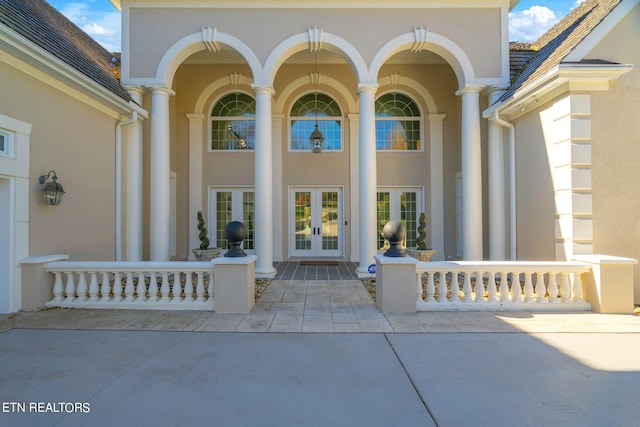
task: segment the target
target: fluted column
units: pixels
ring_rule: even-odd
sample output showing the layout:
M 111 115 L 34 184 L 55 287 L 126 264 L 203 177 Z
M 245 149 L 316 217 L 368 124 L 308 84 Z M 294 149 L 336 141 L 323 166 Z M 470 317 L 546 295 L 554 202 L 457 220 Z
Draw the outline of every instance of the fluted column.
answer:
M 490 260 L 506 260 L 506 215 L 505 188 L 504 147 L 504 128 L 493 120 L 489 120 L 488 125 L 488 182 L 489 242 Z M 492 105 L 504 92 L 504 88 L 491 88 L 489 95 L 489 104 Z
M 256 213 L 255 224 L 255 244 L 257 258 L 255 272 L 263 276 L 272 276 L 276 273 L 273 264 L 273 192 L 272 185 L 273 181 L 272 170 L 273 166 L 272 153 L 272 113 L 271 105 L 274 92 L 272 86 L 260 85 L 253 85 L 256 98 L 255 145 L 255 209 Z
M 457 93 L 462 96 L 462 121 L 461 126 L 462 162 L 462 224 L 463 256 L 464 260 L 483 260 L 482 205 L 482 177 L 479 93 L 482 87 L 478 86 L 466 86 Z
M 151 87 L 151 125 L 150 134 L 151 138 L 150 161 L 150 261 L 168 261 L 170 256 L 170 233 L 171 229 L 170 216 L 170 137 L 169 96 L 173 95 L 173 91 L 163 86 Z
M 143 254 L 143 139 L 142 122 L 139 120 L 129 126 L 129 132 L 127 158 L 127 261 L 141 261 Z M 140 87 L 128 88 L 129 93 L 135 102 L 142 106 L 143 88 Z
M 375 94 L 379 85 L 373 84 L 359 84 L 357 92 L 359 96 L 359 216 L 359 261 L 358 274 L 368 275 L 368 265 L 375 263 L 377 226 L 376 203 L 377 182 L 376 161 L 375 114 Z

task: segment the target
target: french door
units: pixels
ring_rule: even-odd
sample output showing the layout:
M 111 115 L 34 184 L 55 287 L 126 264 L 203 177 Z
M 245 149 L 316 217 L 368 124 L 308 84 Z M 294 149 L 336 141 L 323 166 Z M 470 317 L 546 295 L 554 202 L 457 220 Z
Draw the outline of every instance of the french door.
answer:
M 379 249 L 383 247 L 385 243 L 382 231 L 385 224 L 389 221 L 401 221 L 406 229 L 406 247 L 415 247 L 416 243 L 418 222 L 419 215 L 423 212 L 422 191 L 421 187 L 408 188 L 392 187 L 387 188 L 379 187 L 377 193 L 377 220 L 378 224 L 377 237 L 377 246 Z
M 209 201 L 210 205 L 209 212 L 209 227 L 211 246 L 227 250 L 227 243 L 224 235 L 226 224 L 231 221 L 240 221 L 244 223 L 247 228 L 247 238 L 242 242 L 242 247 L 250 253 L 254 252 L 254 222 L 255 218 L 254 199 L 254 192 L 253 188 L 240 188 L 210 187 Z
M 291 257 L 341 257 L 343 253 L 343 212 L 342 189 L 337 187 L 329 188 L 290 188 L 289 236 L 289 251 Z

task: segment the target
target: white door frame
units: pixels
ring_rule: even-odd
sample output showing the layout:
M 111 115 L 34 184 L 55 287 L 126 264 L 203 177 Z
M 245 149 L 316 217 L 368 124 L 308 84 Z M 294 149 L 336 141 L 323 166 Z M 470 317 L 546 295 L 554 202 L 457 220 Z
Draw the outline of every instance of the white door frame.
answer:
M 344 258 L 344 186 L 336 185 L 308 186 L 295 186 L 289 186 L 288 197 L 288 223 L 287 227 L 288 237 L 288 254 L 290 258 L 298 258 L 302 257 L 309 258 Z M 325 191 L 337 192 L 338 196 L 338 217 L 337 221 L 338 227 L 338 249 L 334 251 L 324 251 L 316 247 L 307 252 L 297 251 L 295 248 L 295 192 L 308 191 L 312 193 L 312 209 L 316 214 L 322 210 L 321 204 L 322 200 L 317 195 Z M 316 239 L 312 239 L 312 246 L 315 242 L 316 246 L 321 243 L 320 235 L 316 235 Z M 321 224 L 314 224 L 312 228 L 315 227 L 321 228 Z

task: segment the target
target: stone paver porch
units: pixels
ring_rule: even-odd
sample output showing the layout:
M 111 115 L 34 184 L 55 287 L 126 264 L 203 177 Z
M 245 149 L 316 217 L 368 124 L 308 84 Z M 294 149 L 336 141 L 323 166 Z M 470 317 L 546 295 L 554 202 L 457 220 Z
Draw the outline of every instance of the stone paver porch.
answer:
M 590 312 L 562 313 L 510 312 L 447 312 L 443 313 L 423 312 L 407 314 L 383 314 L 378 310 L 369 294 L 359 280 L 342 281 L 338 280 L 282 281 L 274 280 L 266 289 L 249 314 L 222 314 L 206 311 L 54 309 L 35 312 L 24 312 L 0 319 L 0 331 L 11 329 L 77 329 L 248 332 L 355 332 L 450 333 L 473 332 L 487 333 L 498 332 L 608 332 L 623 333 L 640 331 L 640 316 L 598 314 Z

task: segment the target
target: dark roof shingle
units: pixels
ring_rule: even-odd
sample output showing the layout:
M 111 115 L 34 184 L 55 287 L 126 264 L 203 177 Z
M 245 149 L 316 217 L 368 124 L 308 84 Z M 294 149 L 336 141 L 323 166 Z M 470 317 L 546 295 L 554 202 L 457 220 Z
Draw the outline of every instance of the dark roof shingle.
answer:
M 0 0 L 0 23 L 6 26 L 37 45 L 105 88 L 122 98 L 128 101 L 132 100 L 127 91 L 123 88 L 114 74 L 111 64 L 112 54 L 81 30 L 54 8 L 44 1 L 40 0 Z
M 531 56 L 529 61 L 509 88 L 497 102 L 501 102 L 507 99 L 517 91 L 545 74 L 561 63 L 564 58 L 623 0 L 586 0 L 532 44 L 533 49 L 538 49 L 536 53 Z

